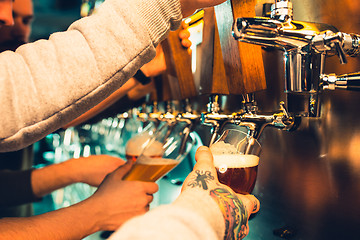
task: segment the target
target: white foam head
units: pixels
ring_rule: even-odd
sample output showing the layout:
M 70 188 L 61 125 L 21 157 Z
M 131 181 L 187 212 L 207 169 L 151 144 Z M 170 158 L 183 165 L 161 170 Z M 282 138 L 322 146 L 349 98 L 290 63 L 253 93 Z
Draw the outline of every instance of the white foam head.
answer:
M 128 155 L 139 156 L 142 152 L 145 146 L 147 146 L 150 142 L 150 136 L 146 135 L 137 135 L 132 138 L 127 142 L 126 147 L 126 154 Z M 157 141 L 153 141 L 150 146 L 146 148 L 144 153 L 142 154 L 149 156 L 159 156 L 163 155 L 163 145 L 162 143 Z
M 210 147 L 212 153 L 214 157 L 214 163 L 216 167 L 222 166 L 226 166 L 229 168 L 233 168 L 248 167 L 257 166 L 259 162 L 259 158 L 258 156 L 249 154 L 250 155 L 244 155 L 243 153 L 239 153 L 237 149 L 234 145 L 227 143 L 224 142 L 224 141 L 220 141 L 215 143 Z
M 148 136 L 140 134 L 138 135 L 137 135 L 128 140 L 128 141 L 126 144 L 126 154 L 131 155 L 137 156 L 140 155 L 145 145 L 149 143 L 150 139 L 150 137 L 151 136 L 147 135 Z
M 219 155 L 224 154 L 237 154 L 238 151 L 237 150 L 235 146 L 231 144 L 227 143 L 224 142 L 224 141 L 220 141 L 215 143 L 210 147 L 212 153 L 215 154 Z
M 230 168 L 236 168 L 253 167 L 258 165 L 259 163 L 259 157 L 255 155 L 251 155 L 233 154 L 224 154 L 218 155 L 214 154 L 214 163 L 215 167 L 220 168 L 225 168 L 223 167 Z

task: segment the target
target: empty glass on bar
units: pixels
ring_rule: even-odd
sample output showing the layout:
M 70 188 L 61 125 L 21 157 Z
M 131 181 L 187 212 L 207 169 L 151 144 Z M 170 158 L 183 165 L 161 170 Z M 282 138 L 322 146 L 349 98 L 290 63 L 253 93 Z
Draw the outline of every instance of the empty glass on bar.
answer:
M 187 135 L 188 124 L 181 122 L 177 122 L 172 125 L 167 124 L 163 125 L 157 129 L 152 137 L 145 136 L 142 141 L 140 136 L 139 139 L 138 144 L 132 143 L 127 145 L 127 148 L 134 148 L 132 149 L 127 149 L 127 159 L 135 162 L 132 168 L 124 178 L 124 180 L 134 180 L 154 182 L 158 180 L 174 168 L 186 157 L 194 143 L 192 138 Z M 135 155 L 140 152 L 138 157 Z
M 261 150 L 261 146 L 258 141 L 244 132 L 234 129 L 226 129 L 216 142 L 210 146 L 210 148 L 214 157 L 214 164 L 217 171 L 218 178 L 220 182 L 228 186 L 238 193 L 245 194 L 249 194 L 253 191 L 256 181 L 259 161 L 259 157 Z

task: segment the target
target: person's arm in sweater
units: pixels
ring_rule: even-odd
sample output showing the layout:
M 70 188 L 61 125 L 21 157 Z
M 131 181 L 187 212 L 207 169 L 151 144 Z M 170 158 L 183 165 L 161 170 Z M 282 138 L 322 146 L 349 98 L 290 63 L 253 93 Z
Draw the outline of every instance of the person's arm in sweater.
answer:
M 2 121 L 0 128 L 0 151 L 9 151 L 19 149 L 35 142 L 69 122 L 99 103 L 126 82 L 143 65 L 155 57 L 156 47 L 167 35 L 170 30 L 178 28 L 182 18 L 182 12 L 185 16 L 198 8 L 223 2 L 223 0 L 106 0 L 95 14 L 81 19 L 72 24 L 66 32 L 56 33 L 50 36 L 49 40 L 41 40 L 19 47 L 16 52 L 6 51 L 0 54 L 0 94 Z
M 259 202 L 253 195 L 242 195 L 234 193 L 230 188 L 218 182 L 216 171 L 213 162 L 212 154 L 207 147 L 202 147 L 197 150 L 196 157 L 197 162 L 193 170 L 186 179 L 183 185 L 183 191 L 175 202 L 169 205 L 159 207 L 142 216 L 131 219 L 112 235 L 109 240 L 120 240 L 153 239 L 161 240 L 170 239 L 185 239 L 198 240 L 229 239 L 234 240 L 244 238 L 248 233 L 248 219 L 251 214 L 258 211 L 260 206 Z
M 64 126 L 64 129 L 81 124 L 86 121 L 90 119 L 103 111 L 131 92 L 132 94 L 134 89 L 136 92 L 135 96 L 136 100 L 140 99 L 152 90 L 150 82 L 151 82 L 151 77 L 156 76 L 162 73 L 166 70 L 165 58 L 160 44 L 156 49 L 156 57 L 148 63 L 141 67 L 135 75 L 135 76 L 131 78 L 123 85 L 108 97 L 100 103 L 72 121 Z M 144 89 L 144 91 L 142 92 L 137 91 L 137 89 Z
M 98 189 L 91 197 L 79 203 L 72 206 L 32 217 L 20 218 L 6 218 L 0 219 L 0 239 L 25 240 L 62 240 L 81 239 L 97 231 L 106 230 L 115 230 L 129 219 L 135 216 L 140 215 L 148 211 L 149 205 L 153 198 L 153 194 L 159 189 L 156 183 L 133 181 L 122 181 L 122 178 L 131 167 L 131 161 L 107 176 Z

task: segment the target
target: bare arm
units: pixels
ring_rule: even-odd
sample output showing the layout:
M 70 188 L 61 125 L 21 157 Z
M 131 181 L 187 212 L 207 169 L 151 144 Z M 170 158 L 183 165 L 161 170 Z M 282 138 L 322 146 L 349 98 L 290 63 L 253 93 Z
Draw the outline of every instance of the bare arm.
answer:
M 75 205 L 40 215 L 26 218 L 6 218 L 0 219 L 0 239 L 29 240 L 50 240 L 48 239 L 57 240 L 81 239 L 86 236 L 100 230 L 115 230 L 130 218 L 144 213 L 148 211 L 149 205 L 153 198 L 152 195 L 159 189 L 155 183 L 131 181 L 122 181 L 122 178 L 131 167 L 130 162 L 107 176 L 97 191 L 89 198 Z
M 94 186 L 98 186 L 102 182 L 106 175 L 125 163 L 122 159 L 116 157 L 105 155 L 94 155 L 92 156 L 75 159 L 71 159 L 62 163 L 50 165 L 33 171 L 31 175 L 31 183 L 34 195 L 38 197 L 41 197 L 52 192 L 53 191 L 77 182 L 82 182 Z
M 29 240 L 34 239 L 40 240 L 51 239 L 55 240 L 66 239 L 80 239 L 99 230 L 99 228 L 94 220 L 96 217 L 96 212 L 90 211 L 86 211 L 86 202 L 82 202 L 73 206 L 40 215 L 26 218 L 6 218 L 0 219 L 0 238 L 4 239 L 23 240 L 27 239 Z

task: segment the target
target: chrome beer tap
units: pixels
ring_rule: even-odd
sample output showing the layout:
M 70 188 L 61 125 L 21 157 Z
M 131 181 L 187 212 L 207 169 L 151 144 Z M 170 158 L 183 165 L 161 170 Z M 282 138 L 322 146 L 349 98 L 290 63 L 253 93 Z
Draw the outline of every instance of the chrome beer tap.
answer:
M 248 132 L 249 137 L 258 140 L 265 127 L 269 126 L 284 130 L 291 131 L 296 128 L 299 119 L 290 115 L 285 108 L 284 103 L 280 103 L 280 110 L 269 114 L 259 114 L 257 105 L 253 94 L 244 94 L 242 103 L 244 108 L 239 112 L 228 114 L 221 114 L 218 102 L 218 96 L 212 96 L 208 105 L 208 112 L 202 114 L 201 123 L 212 127 L 212 134 L 209 146 L 215 141 L 218 135 L 227 124 L 235 124 L 246 128 Z
M 229 122 L 245 127 L 248 131 L 248 135 L 258 140 L 265 127 L 269 126 L 284 130 L 291 131 L 295 129 L 298 123 L 298 119 L 290 115 L 286 109 L 284 102 L 280 102 L 280 110 L 273 113 L 265 114 L 258 113 L 258 108 L 256 102 L 254 98 L 254 94 L 244 94 L 243 97 L 243 111 L 233 114 L 233 118 Z
M 165 104 L 165 113 L 160 114 L 158 117 L 159 120 L 162 121 L 166 122 L 171 126 L 175 124 L 177 120 L 177 114 L 175 112 L 174 104 L 170 101 L 166 101 Z
M 344 74 L 340 75 L 332 74 L 323 74 L 320 76 L 323 89 L 327 89 L 332 90 L 339 89 L 356 90 L 360 90 L 360 72 L 356 72 L 358 73 Z
M 320 117 L 320 100 L 319 96 L 324 89 L 333 89 L 337 88 L 341 89 L 358 90 L 360 85 L 359 77 L 360 73 L 337 76 L 333 74 L 328 75 L 324 74 L 324 66 L 326 57 L 335 54 L 339 57 L 341 63 L 347 63 L 346 55 L 354 57 L 359 55 L 360 51 L 359 47 L 360 35 L 340 32 L 333 26 L 327 24 L 298 21 L 294 21 L 292 15 L 292 5 L 290 1 L 286 0 L 276 0 L 272 7 L 271 18 L 237 18 L 233 27 L 233 36 L 236 40 L 244 42 L 282 50 L 284 53 L 285 77 L 285 91 L 287 94 L 287 108 L 294 116 L 307 117 Z
M 148 114 L 148 119 L 153 121 L 157 123 L 156 125 L 158 125 L 160 121 L 160 115 L 163 114 L 159 111 L 158 106 L 158 102 L 156 101 L 154 101 L 152 105 L 152 109 L 151 110 Z
M 201 115 L 194 113 L 190 103 L 189 100 L 190 99 L 186 99 L 182 101 L 183 105 L 182 104 L 183 112 L 178 113 L 177 118 L 178 121 L 186 122 L 189 126 L 195 126 L 200 121 L 201 117 Z
M 209 147 L 215 141 L 221 128 L 228 122 L 233 119 L 233 115 L 221 114 L 220 111 L 221 111 L 220 106 L 218 100 L 219 100 L 219 96 L 218 95 L 214 95 L 209 98 L 209 102 L 207 105 L 207 112 L 201 114 L 201 123 L 206 126 L 210 126 L 211 128 L 211 138 L 209 143 Z
M 177 121 L 186 123 L 186 126 L 183 131 L 184 136 L 181 145 L 179 152 L 182 153 L 186 150 L 186 143 L 188 139 L 190 136 L 190 134 L 195 128 L 200 121 L 201 117 L 199 114 L 194 113 L 190 104 L 189 99 L 185 99 L 182 103 L 183 103 L 183 112 L 178 113 L 177 117 Z

